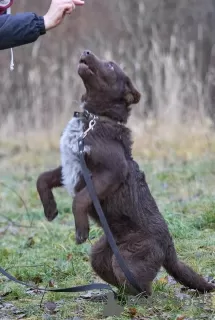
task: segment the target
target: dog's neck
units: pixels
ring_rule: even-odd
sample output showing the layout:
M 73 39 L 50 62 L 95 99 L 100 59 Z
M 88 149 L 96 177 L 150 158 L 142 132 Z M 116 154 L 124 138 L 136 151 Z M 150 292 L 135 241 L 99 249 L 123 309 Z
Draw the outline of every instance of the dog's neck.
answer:
M 130 111 L 128 107 L 124 104 L 117 104 L 113 105 L 110 107 L 109 103 L 105 103 L 105 101 L 101 102 L 100 103 L 101 107 L 99 109 L 97 100 L 95 103 L 88 101 L 83 100 L 80 107 L 84 113 L 84 111 L 85 111 L 93 115 L 99 119 L 102 120 L 120 124 L 126 124 L 127 122 Z
M 123 123 L 119 121 L 114 120 L 107 116 L 103 116 L 95 114 L 92 113 L 88 111 L 86 107 L 82 106 L 84 105 L 82 103 L 80 107 L 82 111 L 83 112 L 74 112 L 74 117 L 80 117 L 87 121 L 95 120 L 96 121 L 98 120 L 102 122 L 108 122 L 112 124 L 118 124 L 123 125 Z

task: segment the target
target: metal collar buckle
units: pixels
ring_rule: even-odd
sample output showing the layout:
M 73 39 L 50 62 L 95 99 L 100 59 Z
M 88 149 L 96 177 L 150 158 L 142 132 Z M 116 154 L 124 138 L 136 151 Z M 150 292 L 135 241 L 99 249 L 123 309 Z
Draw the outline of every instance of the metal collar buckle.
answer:
M 83 117 L 87 120 L 91 120 L 89 121 L 89 125 L 88 129 L 83 132 L 80 136 L 80 138 L 84 139 L 85 138 L 89 131 L 93 130 L 94 127 L 96 123 L 96 119 L 99 119 L 99 117 L 95 115 L 92 114 L 86 110 L 83 111 L 85 112 L 74 112 L 74 117 Z
M 82 138 L 85 138 L 89 131 L 93 130 L 94 127 L 96 123 L 96 121 L 94 117 L 89 123 L 89 126 L 87 130 L 85 130 L 82 136 Z
M 99 119 L 99 117 L 91 113 L 85 109 L 83 113 L 83 116 L 88 120 L 92 120 Z
M 89 111 L 85 110 L 83 112 L 79 112 L 75 111 L 74 113 L 74 117 L 82 117 L 86 119 L 87 120 L 92 120 L 99 119 L 99 117 L 95 115 L 90 113 Z

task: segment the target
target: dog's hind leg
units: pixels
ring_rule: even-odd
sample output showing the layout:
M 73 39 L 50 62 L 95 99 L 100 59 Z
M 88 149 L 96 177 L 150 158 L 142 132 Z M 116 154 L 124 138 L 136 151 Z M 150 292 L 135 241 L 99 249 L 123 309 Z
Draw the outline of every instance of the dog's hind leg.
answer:
M 56 169 L 44 172 L 38 177 L 37 182 L 37 190 L 39 194 L 44 210 L 45 215 L 48 221 L 52 221 L 58 214 L 57 206 L 52 192 L 52 189 L 58 187 L 62 187 L 61 172 L 62 167 L 60 166 L 56 168 Z
M 137 282 L 142 289 L 142 293 L 146 296 L 150 296 L 152 292 L 152 282 L 156 276 L 162 264 L 164 257 L 160 249 L 156 244 L 149 241 L 140 242 L 137 240 L 131 244 L 127 243 L 119 246 L 119 250 L 127 265 L 127 266 L 132 273 Z M 133 286 L 129 283 L 120 267 L 117 262 L 115 256 L 113 256 L 112 263 L 114 273 L 120 287 L 123 288 L 126 294 L 135 295 L 139 294 Z
M 91 256 L 91 265 L 96 274 L 103 280 L 108 283 L 114 286 L 118 286 L 118 282 L 113 272 L 112 261 L 113 254 L 111 249 L 107 241 L 106 236 L 102 236 L 96 244 L 92 247 Z

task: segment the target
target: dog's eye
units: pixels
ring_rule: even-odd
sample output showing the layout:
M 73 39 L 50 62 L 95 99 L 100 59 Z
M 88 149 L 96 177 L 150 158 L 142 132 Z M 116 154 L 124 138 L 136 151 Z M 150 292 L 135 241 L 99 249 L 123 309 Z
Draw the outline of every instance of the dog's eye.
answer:
M 109 69 L 114 70 L 114 66 L 113 63 L 109 62 L 111 63 L 108 63 L 108 68 L 111 68 Z

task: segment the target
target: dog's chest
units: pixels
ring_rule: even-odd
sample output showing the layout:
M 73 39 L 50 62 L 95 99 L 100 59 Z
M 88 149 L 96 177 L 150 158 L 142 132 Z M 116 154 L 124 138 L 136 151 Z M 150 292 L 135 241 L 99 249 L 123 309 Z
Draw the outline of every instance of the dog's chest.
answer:
M 61 163 L 62 167 L 62 181 L 64 186 L 67 190 L 70 195 L 73 196 L 75 195 L 75 187 L 78 182 L 80 178 L 81 172 L 81 167 L 79 158 L 78 141 L 79 135 L 83 134 L 83 130 L 84 130 L 82 121 L 75 117 L 70 120 L 63 133 L 60 140 Z M 86 145 L 84 151 L 89 151 L 89 149 Z

